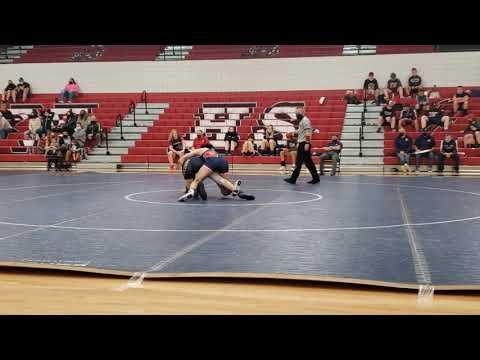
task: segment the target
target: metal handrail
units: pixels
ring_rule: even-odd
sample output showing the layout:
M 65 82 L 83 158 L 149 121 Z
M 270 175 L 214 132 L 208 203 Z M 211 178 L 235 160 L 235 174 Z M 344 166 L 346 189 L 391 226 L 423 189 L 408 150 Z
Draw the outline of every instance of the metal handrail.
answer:
M 366 124 L 365 119 L 365 113 L 367 112 L 366 99 L 366 93 L 364 90 L 363 107 L 363 111 L 361 115 L 361 126 L 359 129 L 359 157 L 363 157 L 362 144 L 363 146 L 364 136 L 364 128 Z
M 144 90 L 141 95 L 141 101 L 143 101 L 145 106 L 145 114 L 150 114 L 148 113 L 147 104 L 147 94 L 146 90 Z
M 109 146 L 108 133 L 107 129 L 106 130 L 105 128 L 101 130 L 103 131 L 105 135 L 106 147 L 106 155 L 110 155 Z
M 122 117 L 119 113 L 116 118 L 116 125 L 117 127 L 120 123 L 120 128 L 121 140 L 125 140 L 124 136 L 123 135 L 123 124 Z
M 137 127 L 136 120 L 136 103 L 132 100 L 131 99 L 129 111 L 131 115 L 133 112 L 133 122 L 135 127 Z

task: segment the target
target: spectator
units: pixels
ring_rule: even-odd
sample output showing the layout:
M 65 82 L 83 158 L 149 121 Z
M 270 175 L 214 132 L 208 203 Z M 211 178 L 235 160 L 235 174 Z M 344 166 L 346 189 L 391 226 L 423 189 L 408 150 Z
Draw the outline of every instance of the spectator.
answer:
M 73 78 L 70 78 L 68 83 L 67 83 L 62 91 L 61 90 L 59 102 L 62 103 L 66 101 L 67 99 L 70 104 L 74 99 L 76 97 L 77 97 L 80 91 L 79 87 Z
M 17 96 L 22 98 L 22 102 L 25 103 L 27 99 L 31 94 L 31 91 L 30 84 L 24 81 L 24 80 L 21 76 L 19 79 L 19 83 L 18 83 L 16 88 Z
M 203 145 L 205 145 L 209 144 L 209 140 L 207 136 L 202 130 L 198 129 L 196 132 L 197 136 L 193 141 L 193 149 L 198 149 L 203 147 Z
M 480 147 L 480 117 L 476 117 L 471 120 L 468 126 L 465 130 L 464 132 L 463 143 L 466 148 L 476 148 Z
M 24 132 L 25 139 L 37 140 L 40 136 L 42 132 L 42 127 L 41 120 L 40 118 L 35 116 L 35 114 L 30 114 L 29 117 L 29 121 L 28 128 L 29 129 Z
M 280 139 L 281 135 L 278 131 L 274 130 L 273 126 L 272 125 L 268 125 L 265 131 L 264 138 L 262 141 L 260 148 L 260 151 L 262 155 L 273 155 L 275 154 L 275 150 L 277 146 L 277 141 Z
M 459 169 L 459 157 L 457 149 L 457 144 L 450 134 L 446 134 L 445 139 L 441 143 L 440 148 L 440 152 L 438 158 L 438 163 L 437 172 L 443 173 L 444 169 L 444 163 L 446 159 L 452 159 L 454 162 L 454 170 L 458 175 Z
M 412 140 L 409 136 L 408 137 L 404 128 L 400 128 L 398 137 L 395 140 L 395 152 L 400 161 L 400 170 L 403 172 L 407 171 L 410 172 L 411 170 L 409 166 L 409 162 L 410 156 L 413 151 L 413 145 Z
M 406 90 L 406 94 L 407 96 L 414 95 L 418 95 L 422 88 L 422 78 L 418 75 L 416 67 L 411 69 L 411 74 L 408 79 Z
M 400 114 L 399 127 L 399 129 L 403 129 L 406 124 L 411 124 L 413 123 L 415 129 L 418 133 L 419 127 L 417 113 L 415 109 L 408 105 L 406 105 Z
M 12 114 L 10 110 L 8 108 L 8 103 L 4 102 L 3 102 L 0 107 L 0 112 L 3 117 L 8 121 L 12 127 L 16 126 L 17 123 L 23 120 L 22 119 L 20 116 L 16 116 Z M 18 122 L 17 120 L 18 118 Z
M 235 150 L 238 145 L 239 140 L 239 136 L 237 132 L 236 131 L 235 127 L 229 127 L 227 133 L 226 131 L 224 139 L 225 143 L 225 150 L 227 155 L 229 154 L 233 154 Z
M 63 132 L 63 131 L 65 128 L 67 120 L 67 116 L 65 115 L 61 115 L 59 120 L 58 120 L 56 124 L 54 123 L 53 122 L 52 130 L 56 132 Z
M 416 166 L 415 171 L 419 171 L 420 163 L 420 157 L 428 157 L 428 172 L 432 172 L 432 165 L 434 157 L 434 153 L 435 141 L 433 137 L 428 133 L 422 129 L 422 134 L 418 136 L 415 142 L 414 147 L 416 159 Z
M 9 133 L 14 132 L 14 130 L 9 122 L 4 116 L 0 115 L 0 139 L 5 139 L 7 138 Z
M 54 112 L 53 111 L 52 113 L 50 109 L 46 109 L 43 113 L 44 118 L 45 116 L 45 121 L 44 132 L 47 133 L 52 130 L 53 130 L 54 126 L 53 121 L 54 116 Z
M 77 120 L 77 124 L 79 123 L 81 126 L 81 128 L 86 129 L 88 126 L 91 120 L 90 116 L 89 115 L 85 110 L 81 110 L 78 116 Z
M 453 97 L 453 114 L 457 114 L 458 111 L 462 111 L 464 116 L 468 113 L 468 106 L 469 96 L 468 92 L 464 91 L 463 87 L 462 86 L 458 86 L 455 94 Z
M 433 103 L 432 106 L 427 108 L 428 112 L 428 116 L 424 114 L 421 118 L 421 127 L 423 132 L 428 126 L 432 125 L 443 126 L 444 130 L 447 131 L 449 127 L 450 121 L 450 116 L 446 115 L 444 109 L 437 103 Z
M 44 154 L 46 151 L 46 143 L 47 135 L 46 133 L 42 133 L 39 140 L 38 139 L 37 148 L 37 153 L 40 154 Z
M 325 151 L 320 156 L 320 166 L 319 171 L 320 175 L 324 175 L 323 169 L 324 171 L 324 161 L 328 159 L 332 159 L 332 168 L 330 176 L 335 176 L 336 172 L 337 165 L 340 159 L 339 155 L 343 148 L 343 144 L 339 141 L 337 136 L 333 135 L 330 142 L 326 144 L 326 146 L 320 149 Z
M 389 123 L 391 127 L 392 130 L 395 131 L 395 127 L 396 119 L 394 115 L 395 114 L 394 105 L 395 104 L 393 101 L 389 101 L 387 105 L 385 105 L 383 109 L 380 113 L 380 115 L 378 119 L 378 126 L 377 133 L 379 133 L 382 131 L 382 127 L 387 123 Z
M 90 123 L 87 127 L 86 133 L 87 135 L 87 139 L 91 140 L 89 143 L 89 149 L 91 145 L 92 145 L 101 147 L 102 135 L 102 129 L 101 125 L 97 120 L 95 116 L 93 114 L 90 119 Z
M 403 97 L 403 88 L 400 80 L 397 78 L 395 73 L 391 73 L 390 78 L 387 83 L 387 87 L 384 90 L 384 95 L 386 99 L 390 99 L 390 95 L 398 94 L 402 99 Z
M 77 119 L 77 115 L 74 113 L 72 109 L 70 109 L 67 113 L 66 115 L 67 121 L 65 125 L 65 128 L 68 132 L 70 136 L 72 136 L 74 131 L 75 131 Z
M 51 132 L 50 131 L 47 135 L 45 145 L 45 151 L 46 155 L 56 155 L 57 152 L 59 148 L 58 139 L 57 133 Z
M 295 168 L 295 166 L 298 148 L 298 135 L 295 133 L 289 133 L 285 136 L 287 136 L 287 140 L 286 145 L 280 152 L 281 167 L 280 170 L 286 171 L 286 159 L 288 155 L 291 155 L 292 161 L 292 172 Z
M 347 90 L 345 95 L 344 98 L 345 102 L 348 104 L 353 104 L 357 105 L 361 103 L 360 102 L 357 97 L 354 90 Z
M 72 156 L 71 158 L 72 153 L 71 148 L 72 150 L 72 140 L 67 131 L 64 131 L 62 135 L 60 135 L 59 140 L 59 149 L 65 162 L 69 163 L 70 161 L 71 163 Z
M 374 78 L 374 74 L 375 73 L 371 72 L 368 74 L 368 78 L 364 81 L 363 88 L 364 92 L 363 97 L 365 101 L 367 99 L 369 95 L 373 95 L 376 102 L 378 102 L 378 97 L 380 94 L 380 92 L 377 80 Z
M 80 123 L 77 123 L 76 126 L 75 130 L 72 136 L 74 140 L 78 141 L 79 145 L 83 148 L 85 144 L 86 140 L 86 130 L 81 127 Z
M 257 149 L 257 145 L 254 143 L 255 139 L 255 137 L 253 133 L 250 133 L 246 141 L 244 143 L 242 149 L 242 155 L 247 156 L 253 156 L 258 155 Z
M 8 101 L 11 97 L 12 102 L 15 103 L 16 101 L 16 91 L 17 87 L 16 86 L 13 82 L 12 80 L 8 80 L 8 83 L 2 95 L 2 101 Z
M 428 95 L 428 99 L 431 99 L 435 100 L 437 99 L 441 99 L 441 96 L 439 91 L 436 85 L 434 85 L 432 89 L 430 91 Z
M 169 163 L 169 169 L 172 170 L 175 168 L 175 164 L 177 163 L 179 158 L 183 156 L 185 152 L 185 143 L 183 138 L 179 136 L 176 129 L 171 129 L 168 139 L 169 146 L 167 152 Z
M 84 153 L 83 155 L 84 150 L 82 145 L 79 140 L 73 139 L 71 149 L 71 157 L 73 162 L 79 162 L 81 158 L 83 158 Z

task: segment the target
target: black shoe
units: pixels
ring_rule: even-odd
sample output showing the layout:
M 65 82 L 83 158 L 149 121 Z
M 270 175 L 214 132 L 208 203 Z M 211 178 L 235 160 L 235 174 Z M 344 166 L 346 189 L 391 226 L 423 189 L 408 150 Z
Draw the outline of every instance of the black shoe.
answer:
M 197 192 L 199 196 L 200 196 L 202 200 L 207 200 L 207 194 L 203 183 L 200 183 L 197 189 Z
M 238 195 L 238 197 L 245 200 L 249 200 L 250 201 L 255 200 L 255 196 L 248 194 L 244 193 L 243 191 L 239 191 L 237 195 Z
M 306 182 L 309 184 L 316 184 L 320 182 L 320 179 L 311 179 L 313 180 Z
M 331 174 L 330 172 L 330 176 L 335 176 L 336 174 L 332 172 Z
M 284 181 L 291 184 L 293 184 L 297 183 L 290 178 L 286 178 L 288 179 L 283 179 Z
M 381 133 L 381 128 L 378 128 L 376 132 L 377 133 Z

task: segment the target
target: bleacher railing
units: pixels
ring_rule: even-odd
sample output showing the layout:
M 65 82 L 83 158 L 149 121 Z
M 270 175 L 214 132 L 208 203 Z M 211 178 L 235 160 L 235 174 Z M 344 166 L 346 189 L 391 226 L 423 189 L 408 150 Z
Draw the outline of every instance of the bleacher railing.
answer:
M 109 146 L 108 132 L 104 127 L 102 130 L 103 134 L 104 133 L 106 145 L 106 155 L 110 155 Z
M 141 97 L 140 101 L 143 101 L 144 102 L 145 110 L 145 114 L 150 114 L 148 113 L 147 104 L 147 94 L 146 90 L 144 90 L 141 95 Z
M 125 140 L 124 136 L 123 135 L 123 126 L 122 115 L 118 114 L 116 118 L 116 125 L 117 127 L 120 126 L 120 135 L 121 140 Z
M 134 127 L 137 127 L 136 120 L 136 103 L 132 100 L 131 100 L 129 108 L 129 113 L 132 114 L 133 114 L 133 119 Z
M 363 157 L 363 153 L 362 148 L 363 142 L 365 138 L 364 135 L 364 128 L 366 124 L 365 119 L 365 113 L 367 112 L 366 99 L 366 93 L 364 90 L 363 106 L 363 110 L 361 114 L 361 125 L 359 129 L 359 157 Z

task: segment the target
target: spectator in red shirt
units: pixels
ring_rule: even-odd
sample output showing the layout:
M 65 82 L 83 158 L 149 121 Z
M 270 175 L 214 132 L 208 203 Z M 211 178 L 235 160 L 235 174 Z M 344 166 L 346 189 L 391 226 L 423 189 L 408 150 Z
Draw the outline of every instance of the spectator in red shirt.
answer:
M 209 140 L 206 134 L 201 130 L 197 130 L 196 133 L 197 133 L 197 137 L 193 140 L 193 149 L 198 149 L 205 145 L 209 144 Z

